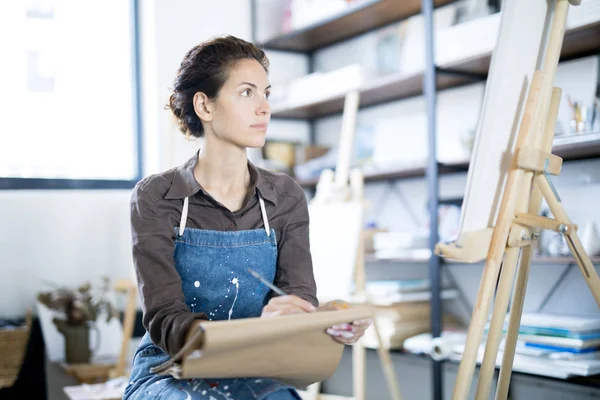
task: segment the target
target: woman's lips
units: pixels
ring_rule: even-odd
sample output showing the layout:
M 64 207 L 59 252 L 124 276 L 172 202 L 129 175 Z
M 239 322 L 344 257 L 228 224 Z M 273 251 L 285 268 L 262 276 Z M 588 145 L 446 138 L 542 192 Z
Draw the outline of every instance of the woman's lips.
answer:
M 260 123 L 262 124 L 257 124 L 251 125 L 251 127 L 262 131 L 266 131 L 268 125 L 265 123 Z

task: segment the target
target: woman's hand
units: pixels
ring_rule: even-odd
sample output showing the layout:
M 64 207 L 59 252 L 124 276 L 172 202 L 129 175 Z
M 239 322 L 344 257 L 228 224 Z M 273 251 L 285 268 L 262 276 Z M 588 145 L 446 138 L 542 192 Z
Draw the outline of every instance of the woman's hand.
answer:
M 296 314 L 316 311 L 316 307 L 307 301 L 300 298 L 300 297 L 293 295 L 288 295 L 286 296 L 279 296 L 271 298 L 268 304 L 263 308 L 261 317 L 270 317 L 274 316 Z
M 355 320 L 351 323 L 335 325 L 327 329 L 326 332 L 335 340 L 341 343 L 350 345 L 356 343 L 364 334 L 367 328 L 372 324 L 372 320 L 369 319 Z M 348 304 L 342 301 L 335 300 L 325 304 L 321 309 L 330 310 L 345 309 L 349 308 Z

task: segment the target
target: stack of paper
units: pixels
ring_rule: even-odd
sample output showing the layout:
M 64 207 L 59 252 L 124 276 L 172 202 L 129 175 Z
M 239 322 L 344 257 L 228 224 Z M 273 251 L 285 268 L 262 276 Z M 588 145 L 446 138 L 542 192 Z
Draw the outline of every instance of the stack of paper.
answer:
M 378 306 L 393 306 L 398 303 L 419 302 L 427 302 L 431 297 L 431 293 L 428 279 L 413 279 L 410 280 L 371 281 L 367 283 L 366 290 L 371 303 Z M 442 289 L 440 295 L 442 299 L 448 299 L 457 297 L 457 290 L 453 289 Z
M 430 259 L 431 253 L 429 246 L 429 236 L 428 232 L 415 233 L 413 232 L 378 232 L 373 235 L 373 247 L 375 251 L 375 257 L 380 259 L 403 258 L 422 260 Z

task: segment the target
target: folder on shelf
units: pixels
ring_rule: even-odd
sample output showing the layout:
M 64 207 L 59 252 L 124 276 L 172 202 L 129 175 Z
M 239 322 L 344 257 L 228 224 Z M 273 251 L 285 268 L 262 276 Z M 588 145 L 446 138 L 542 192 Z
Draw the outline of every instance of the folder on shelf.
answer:
M 333 340 L 325 331 L 330 326 L 372 317 L 371 309 L 367 307 L 353 307 L 349 309 L 308 313 L 267 318 L 251 318 L 228 321 L 208 321 L 200 326 L 204 330 L 201 348 L 194 344 L 194 335 L 191 335 L 184 348 L 184 356 L 174 358 L 158 368 L 154 372 L 172 375 L 179 379 L 257 377 L 273 378 L 300 388 L 325 380 L 333 374 L 341 358 L 344 345 Z M 192 349 L 186 351 L 186 346 Z

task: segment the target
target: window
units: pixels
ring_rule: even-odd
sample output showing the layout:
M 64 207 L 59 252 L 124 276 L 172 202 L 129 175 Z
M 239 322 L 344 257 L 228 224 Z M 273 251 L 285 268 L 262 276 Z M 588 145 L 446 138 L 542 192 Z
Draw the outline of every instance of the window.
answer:
M 0 48 L 4 49 L 0 68 L 0 189 L 68 188 L 130 188 L 141 176 L 141 158 L 137 55 L 137 0 L 25 0 L 0 2 L 0 24 L 9 29 L 0 36 Z

